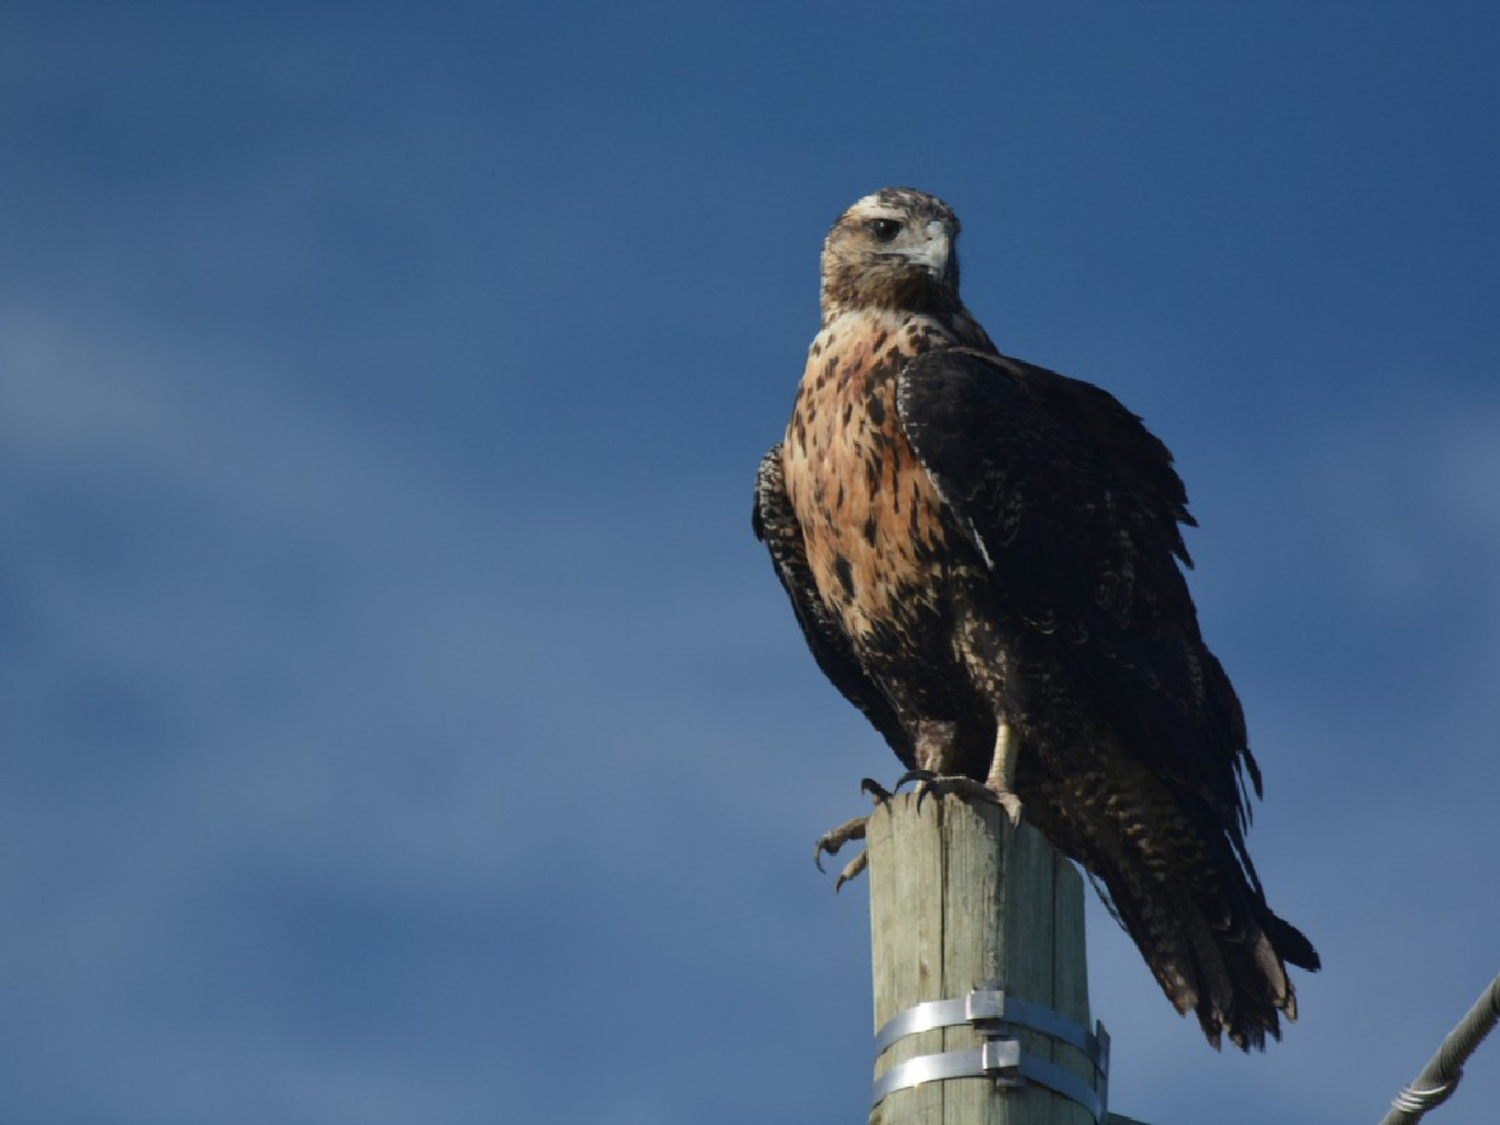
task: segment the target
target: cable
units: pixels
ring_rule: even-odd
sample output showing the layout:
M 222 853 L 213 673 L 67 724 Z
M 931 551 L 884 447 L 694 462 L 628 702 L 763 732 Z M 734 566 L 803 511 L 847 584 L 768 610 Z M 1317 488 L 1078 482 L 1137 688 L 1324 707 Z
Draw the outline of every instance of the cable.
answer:
M 1379 1125 L 1413 1125 L 1429 1110 L 1441 1104 L 1451 1096 L 1462 1076 L 1462 1066 L 1500 1018 L 1500 976 L 1497 976 L 1444 1041 L 1413 1082 L 1401 1090 L 1392 1102 L 1392 1107 Z

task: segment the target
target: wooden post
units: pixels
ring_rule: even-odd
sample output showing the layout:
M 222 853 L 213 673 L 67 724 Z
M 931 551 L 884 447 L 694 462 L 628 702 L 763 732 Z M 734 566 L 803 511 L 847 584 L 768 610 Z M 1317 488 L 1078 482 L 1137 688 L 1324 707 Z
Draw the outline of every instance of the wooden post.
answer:
M 1024 820 L 1014 828 L 1000 808 L 950 795 L 921 801 L 908 792 L 875 809 L 867 825 L 876 1030 L 899 1013 L 923 1001 L 961 998 L 982 981 L 1003 980 L 1008 996 L 1047 1007 L 1090 1030 L 1081 876 Z M 977 1077 L 934 1081 L 890 1093 L 870 1114 L 870 1125 L 1094 1125 L 1093 1116 L 1082 1106 L 1038 1084 L 997 1090 L 989 1079 Z M 914 1056 L 980 1047 L 982 1039 L 966 1025 L 929 1031 L 898 1041 L 876 1061 L 875 1077 Z M 1017 1028 L 1024 1052 L 1066 1067 L 1093 1084 L 1093 1065 L 1075 1048 Z

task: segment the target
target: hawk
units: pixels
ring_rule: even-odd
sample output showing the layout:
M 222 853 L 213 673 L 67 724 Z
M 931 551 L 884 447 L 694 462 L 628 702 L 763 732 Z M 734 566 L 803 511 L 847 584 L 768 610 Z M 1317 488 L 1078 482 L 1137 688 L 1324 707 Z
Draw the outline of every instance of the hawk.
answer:
M 1180 529 L 1193 522 L 1171 454 L 1134 414 L 1101 388 L 1002 355 L 960 299 L 956 216 L 943 201 L 915 189 L 887 188 L 859 200 L 835 222 L 822 248 L 821 316 L 785 435 L 759 466 L 752 516 L 819 668 L 863 713 L 922 785 L 980 792 L 1020 815 L 1087 871 L 1179 1013 L 1195 1012 L 1209 1042 L 1261 1048 L 1297 1010 L 1287 965 L 1317 970 L 1319 957 L 1305 935 L 1271 911 L 1246 847 L 1249 792 L 1262 793 L 1240 703 L 1223 668 L 1204 643 L 1180 564 L 1192 566 Z M 863 822 L 852 821 L 819 840 L 819 853 L 863 836 Z M 863 855 L 839 879 L 859 873 Z

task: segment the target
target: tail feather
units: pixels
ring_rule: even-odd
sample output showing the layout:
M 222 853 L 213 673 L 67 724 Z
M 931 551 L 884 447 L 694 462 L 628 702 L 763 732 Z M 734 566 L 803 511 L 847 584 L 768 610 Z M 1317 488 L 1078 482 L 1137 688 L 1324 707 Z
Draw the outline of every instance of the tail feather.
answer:
M 1207 1037 L 1217 1047 L 1223 1034 L 1242 1050 L 1263 1049 L 1267 1038 L 1281 1038 L 1281 1017 L 1294 1022 L 1297 1017 L 1296 992 L 1285 967 L 1291 959 L 1275 938 L 1289 931 L 1302 940 L 1300 952 L 1312 953 L 1312 946 L 1300 934 L 1270 912 L 1261 900 L 1251 899 L 1241 904 L 1256 916 L 1244 917 L 1242 926 L 1230 931 L 1215 931 L 1210 947 L 1195 942 L 1195 964 L 1192 968 L 1210 987 L 1200 987 L 1195 1012 Z M 1316 964 L 1315 952 L 1310 959 Z
M 1310 942 L 1300 931 L 1271 912 L 1260 895 L 1245 882 L 1227 896 L 1174 892 L 1147 872 L 1132 876 L 1102 867 L 1090 876 L 1110 911 L 1135 942 L 1168 999 L 1181 1015 L 1194 1014 L 1210 1044 L 1219 1047 L 1225 1037 L 1242 1050 L 1263 1049 L 1267 1038 L 1281 1039 L 1281 1019 L 1297 1019 L 1296 992 L 1285 968 L 1288 964 L 1315 971 L 1321 963 Z
M 1286 966 L 1316 971 L 1321 961 L 1307 936 L 1270 910 L 1261 887 L 1221 820 L 1210 809 L 1142 771 L 1108 786 L 1096 784 L 1099 774 L 1083 775 L 1049 791 L 1046 776 L 1026 779 L 1035 785 L 1026 804 L 1035 824 L 1053 843 L 1083 866 L 1112 914 L 1132 938 L 1167 997 L 1181 1015 L 1194 1014 L 1211 1044 L 1218 1048 L 1226 1037 L 1242 1050 L 1263 1049 L 1267 1038 L 1280 1039 L 1283 1019 L 1297 1018 L 1296 992 Z M 1130 800 L 1119 800 L 1120 787 L 1128 792 Z

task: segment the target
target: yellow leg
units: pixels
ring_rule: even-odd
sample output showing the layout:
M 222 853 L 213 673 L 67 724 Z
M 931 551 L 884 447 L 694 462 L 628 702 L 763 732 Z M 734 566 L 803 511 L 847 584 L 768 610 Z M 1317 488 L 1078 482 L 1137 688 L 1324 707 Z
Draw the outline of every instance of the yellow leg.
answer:
M 1012 729 L 1005 721 L 997 723 L 997 733 L 994 752 L 985 786 L 994 796 L 1007 813 L 1013 825 L 1019 823 L 1022 810 L 1020 801 L 1013 789 L 1018 751 L 1018 745 Z

